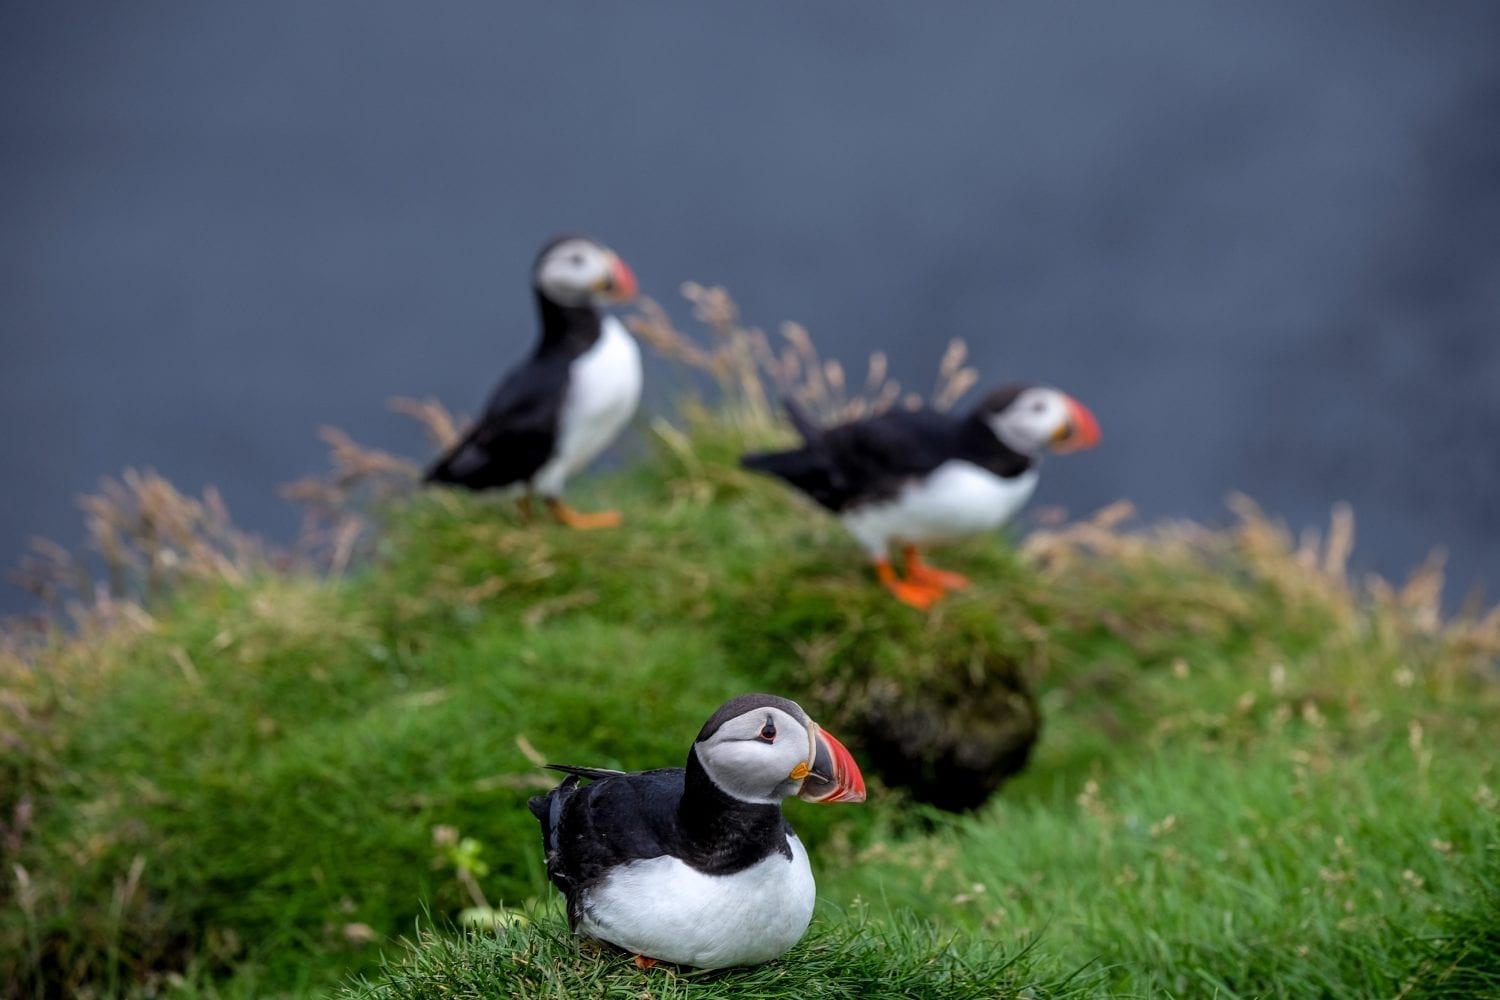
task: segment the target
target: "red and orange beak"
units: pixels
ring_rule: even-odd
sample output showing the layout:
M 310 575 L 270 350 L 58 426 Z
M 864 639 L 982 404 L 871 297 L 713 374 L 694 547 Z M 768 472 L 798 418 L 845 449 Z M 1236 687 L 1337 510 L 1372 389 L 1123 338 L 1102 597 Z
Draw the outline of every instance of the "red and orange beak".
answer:
M 604 287 L 597 289 L 618 302 L 624 302 L 634 298 L 638 292 L 638 286 L 635 276 L 627 264 L 616 255 L 612 255 L 613 264 L 609 278 L 602 282 Z
M 823 803 L 846 802 L 864 802 L 866 794 L 863 776 L 849 751 L 834 737 L 814 725 L 813 741 L 815 753 L 798 797 L 811 802 Z
M 1053 451 L 1061 453 L 1083 450 L 1096 446 L 1101 441 L 1101 434 L 1097 420 L 1085 406 L 1071 397 L 1064 396 L 1065 402 L 1068 413 L 1068 418 L 1051 437 L 1050 445 Z

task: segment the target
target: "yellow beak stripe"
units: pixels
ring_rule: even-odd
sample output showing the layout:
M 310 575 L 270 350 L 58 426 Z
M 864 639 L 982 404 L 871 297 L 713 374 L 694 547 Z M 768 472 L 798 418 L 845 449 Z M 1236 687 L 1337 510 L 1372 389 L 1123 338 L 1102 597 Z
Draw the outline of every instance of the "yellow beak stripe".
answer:
M 804 780 L 811 772 L 808 762 L 799 762 L 788 775 L 791 780 Z

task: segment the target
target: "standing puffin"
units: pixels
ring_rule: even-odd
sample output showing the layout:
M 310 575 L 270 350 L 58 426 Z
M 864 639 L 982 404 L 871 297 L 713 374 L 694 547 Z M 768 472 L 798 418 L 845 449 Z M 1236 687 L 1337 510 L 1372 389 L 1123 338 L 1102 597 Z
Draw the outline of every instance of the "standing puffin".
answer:
M 636 295 L 637 283 L 628 266 L 610 249 L 584 236 L 561 236 L 542 247 L 531 273 L 541 324 L 541 338 L 531 357 L 504 377 L 473 427 L 428 470 L 423 480 L 480 490 L 524 484 L 523 511 L 529 515 L 531 495 L 539 495 L 554 518 L 565 525 L 585 529 L 615 526 L 621 519 L 617 512 L 586 514 L 571 509 L 560 499 L 566 480 L 612 442 L 636 411 L 643 386 L 639 347 L 617 318 L 599 313 L 599 306 L 626 301 Z
M 1016 383 L 993 391 L 966 417 L 926 410 L 896 411 L 826 429 L 819 428 L 790 400 L 786 408 L 805 445 L 793 451 L 747 455 L 741 460 L 745 467 L 778 476 L 836 514 L 873 559 L 879 581 L 900 600 L 923 611 L 949 591 L 969 585 L 964 577 L 923 564 L 916 544 L 992 530 L 1004 524 L 1028 501 L 1037 484 L 1039 459 L 1045 448 L 1064 453 L 1096 446 L 1101 436 L 1095 418 L 1082 404 L 1054 388 Z M 893 542 L 903 544 L 907 578 L 899 578 L 888 555 Z
M 863 802 L 864 778 L 849 752 L 792 701 L 771 695 L 747 694 L 728 701 L 702 726 L 684 767 L 630 773 L 549 764 L 569 775 L 550 793 L 530 799 L 529 806 L 541 824 L 548 875 L 565 896 L 571 928 L 634 953 L 642 969 L 660 961 L 711 969 L 767 962 L 783 954 L 804 936 L 816 898 L 807 852 L 781 813 L 781 800 L 794 796 L 813 802 Z

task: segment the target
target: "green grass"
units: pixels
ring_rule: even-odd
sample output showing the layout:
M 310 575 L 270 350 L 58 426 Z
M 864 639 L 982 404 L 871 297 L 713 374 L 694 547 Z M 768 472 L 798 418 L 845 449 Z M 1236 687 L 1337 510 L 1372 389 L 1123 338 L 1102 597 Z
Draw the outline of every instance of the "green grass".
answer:
M 929 924 L 904 915 L 874 923 L 861 910 L 818 925 L 787 959 L 751 969 L 715 973 L 664 967 L 643 973 L 614 949 L 573 939 L 559 914 L 540 918 L 539 923 L 465 934 L 428 934 L 405 960 L 347 988 L 344 997 L 377 1000 L 413 1000 L 453 996 L 539 998 L 584 996 L 602 998 L 756 998 L 806 997 L 855 1000 L 942 1000 L 1023 995 L 1038 997 L 1080 996 L 1102 979 L 1098 970 L 1082 969 L 1054 980 L 1038 981 L 1028 972 L 1028 948 L 997 949 L 987 943 L 940 934 Z
M 625 509 L 625 529 L 589 534 L 520 523 L 509 504 L 439 491 L 399 498 L 383 509 L 375 557 L 341 579 L 269 570 L 182 585 L 138 616 L 0 655 L 6 695 L 0 706 L 0 997 L 58 993 L 215 995 L 526 996 L 1471 995 L 1500 990 L 1500 781 L 1493 744 L 1500 725 L 1496 622 L 1436 626 L 1427 584 L 1358 598 L 1327 552 L 1322 570 L 1255 515 L 1225 533 L 1172 525 L 1133 535 L 1097 523 L 1032 536 L 1022 552 L 1007 538 L 978 539 L 936 557 L 979 583 L 925 617 L 883 595 L 833 521 L 732 464 L 743 434 L 701 419 L 630 471 L 597 481 L 577 502 Z M 851 746 L 872 691 L 943 707 L 960 736 L 994 721 L 993 703 L 1023 677 L 1045 720 L 1029 768 L 974 814 L 941 814 L 873 781 L 866 806 L 788 807 L 812 852 L 821 901 L 809 939 L 781 963 L 706 977 L 634 969 L 622 955 L 584 946 L 561 930 L 526 799 L 552 782 L 531 758 L 632 769 L 680 763 L 699 725 L 724 698 L 753 689 L 794 695 Z M 401 943 L 418 925 L 445 928 L 474 902 L 470 888 L 533 919 L 498 933 L 426 932 L 413 950 Z

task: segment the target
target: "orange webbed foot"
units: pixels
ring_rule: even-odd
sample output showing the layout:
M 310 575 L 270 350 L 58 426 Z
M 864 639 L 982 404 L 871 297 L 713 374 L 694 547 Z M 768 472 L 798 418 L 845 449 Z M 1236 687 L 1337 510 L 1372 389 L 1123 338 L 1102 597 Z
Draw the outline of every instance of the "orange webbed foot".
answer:
M 635 955 L 633 961 L 637 968 L 644 971 L 652 968 L 659 963 L 657 959 L 647 957 L 643 955 Z
M 545 502 L 550 513 L 558 523 L 579 530 L 592 530 L 615 527 L 622 523 L 622 515 L 616 511 L 609 511 L 594 513 L 585 513 L 574 510 L 557 498 L 548 498 Z
M 960 574 L 935 568 L 923 562 L 915 546 L 908 546 L 905 550 L 906 576 L 908 581 L 929 587 L 942 592 L 965 589 L 971 585 L 971 580 Z
M 927 611 L 938 600 L 944 596 L 944 592 L 940 589 L 918 581 L 900 579 L 889 562 L 884 559 L 876 563 L 877 576 L 884 587 L 899 600 L 908 605 L 922 611 Z

